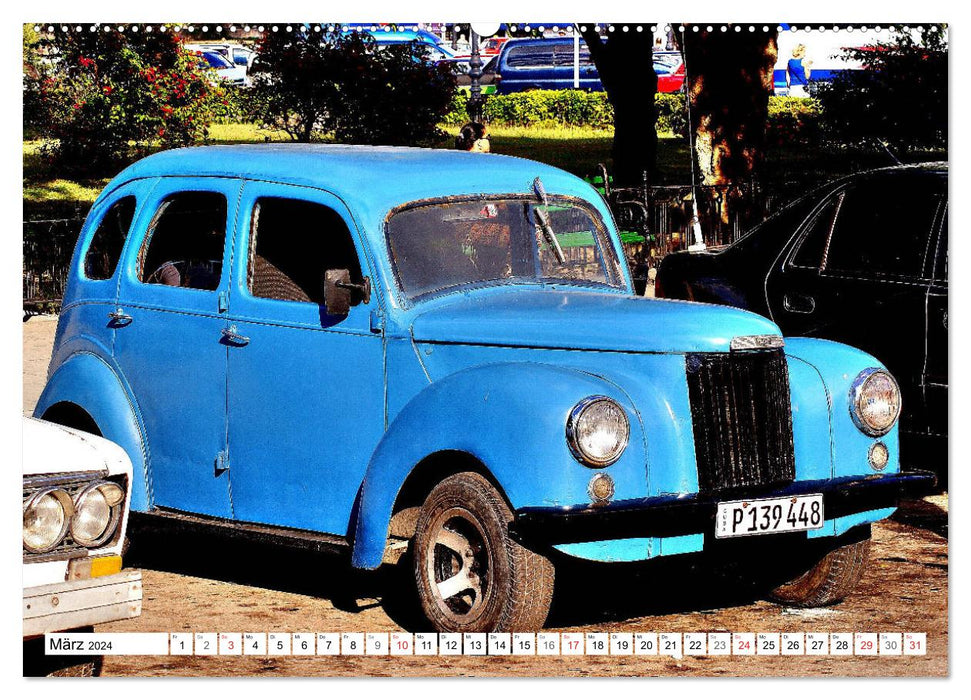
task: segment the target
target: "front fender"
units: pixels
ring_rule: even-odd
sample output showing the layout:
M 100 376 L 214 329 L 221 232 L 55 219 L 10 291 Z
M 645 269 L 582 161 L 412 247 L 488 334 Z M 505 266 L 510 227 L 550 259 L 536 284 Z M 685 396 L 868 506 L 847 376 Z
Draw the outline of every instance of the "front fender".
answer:
M 427 456 L 444 451 L 461 451 L 482 462 L 502 489 L 512 508 L 588 503 L 587 485 L 594 471 L 578 463 L 569 450 L 565 436 L 566 417 L 578 401 L 590 395 L 605 395 L 615 400 L 627 410 L 631 431 L 629 446 L 619 461 L 607 469 L 615 479 L 617 499 L 629 494 L 643 494 L 645 483 L 643 430 L 629 398 L 620 388 L 601 378 L 577 370 L 536 363 L 505 363 L 480 366 L 456 372 L 426 387 L 408 402 L 388 429 L 371 458 L 361 490 L 352 559 L 355 567 L 374 568 L 381 563 L 394 504 L 401 488 L 413 468 Z
M 34 411 L 34 416 L 42 418 L 49 407 L 65 402 L 77 405 L 89 414 L 101 430 L 103 437 L 114 442 L 123 448 L 131 460 L 133 468 L 131 510 L 146 511 L 150 500 L 150 485 L 147 466 L 148 462 L 143 431 L 135 406 L 118 375 L 105 359 L 89 351 L 79 351 L 69 356 L 60 363 L 51 375 Z
M 809 338 L 785 338 L 787 355 L 797 358 L 814 367 L 823 381 L 829 405 L 832 447 L 833 477 L 869 474 L 874 473 L 868 462 L 868 450 L 877 441 L 883 442 L 888 448 L 890 459 L 882 473 L 899 472 L 898 425 L 894 426 L 888 433 L 879 438 L 869 437 L 857 428 L 851 417 L 850 389 L 858 374 L 868 368 L 886 368 L 879 360 L 861 350 L 833 341 Z

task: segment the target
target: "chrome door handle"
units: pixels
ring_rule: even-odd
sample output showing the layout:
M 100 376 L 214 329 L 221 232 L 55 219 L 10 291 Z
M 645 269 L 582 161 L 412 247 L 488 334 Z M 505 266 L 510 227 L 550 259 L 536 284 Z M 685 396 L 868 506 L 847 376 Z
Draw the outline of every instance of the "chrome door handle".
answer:
M 229 343 L 240 346 L 245 346 L 250 342 L 250 338 L 239 334 L 236 325 L 234 324 L 221 330 L 221 335 L 224 340 Z
M 131 316 L 127 314 L 119 307 L 113 311 L 108 313 L 107 315 L 111 323 L 118 325 L 128 325 L 133 320 Z

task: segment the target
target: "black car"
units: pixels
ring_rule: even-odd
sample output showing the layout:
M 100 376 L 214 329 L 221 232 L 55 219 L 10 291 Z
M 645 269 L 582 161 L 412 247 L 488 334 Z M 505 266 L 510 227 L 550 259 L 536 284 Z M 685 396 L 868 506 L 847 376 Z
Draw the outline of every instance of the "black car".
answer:
M 786 335 L 821 337 L 858 347 L 878 357 L 899 381 L 903 395 L 901 426 L 901 461 L 909 467 L 935 468 L 946 485 L 947 443 L 947 333 L 948 313 L 947 164 L 935 163 L 888 168 L 857 174 L 817 189 L 778 212 L 733 244 L 719 250 L 671 254 L 661 262 L 656 280 L 655 296 L 738 306 L 772 318 Z

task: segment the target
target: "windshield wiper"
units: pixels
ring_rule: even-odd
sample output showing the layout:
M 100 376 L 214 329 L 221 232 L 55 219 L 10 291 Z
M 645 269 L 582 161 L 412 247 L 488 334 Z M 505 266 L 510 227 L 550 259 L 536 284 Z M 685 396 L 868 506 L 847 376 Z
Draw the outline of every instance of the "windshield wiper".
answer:
M 552 249 L 560 265 L 566 264 L 566 257 L 551 225 L 547 211 L 536 208 L 534 208 L 534 215 L 546 241 Z M 548 198 L 544 187 L 539 177 L 536 177 L 533 183 L 533 188 L 538 198 L 544 207 L 548 208 Z

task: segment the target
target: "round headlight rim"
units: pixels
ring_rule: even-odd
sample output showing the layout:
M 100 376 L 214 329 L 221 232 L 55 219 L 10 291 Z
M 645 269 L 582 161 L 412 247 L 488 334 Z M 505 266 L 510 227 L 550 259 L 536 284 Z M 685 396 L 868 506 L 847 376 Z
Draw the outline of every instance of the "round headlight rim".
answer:
M 39 490 L 24 502 L 23 509 L 24 514 L 45 496 L 51 495 L 60 503 L 64 516 L 60 531 L 57 537 L 53 539 L 50 546 L 42 548 L 33 547 L 23 540 L 23 548 L 30 554 L 46 554 L 57 548 L 64 540 L 70 530 L 71 524 L 74 514 L 74 503 L 70 496 L 64 489 L 55 487 Z
M 630 422 L 626 411 L 620 403 L 611 397 L 603 395 L 591 395 L 578 402 L 570 412 L 566 425 L 566 431 L 567 443 L 571 453 L 578 462 L 587 467 L 597 469 L 608 467 L 617 462 L 627 449 L 630 436 Z M 582 450 L 577 435 L 577 426 L 585 411 L 598 402 L 607 402 L 614 405 L 620 412 L 624 419 L 624 432 L 622 444 L 612 459 L 600 460 L 585 454 Z
M 117 533 L 122 513 L 122 506 L 124 502 L 124 496 L 113 505 L 107 494 L 102 491 L 103 487 L 108 486 L 114 489 L 122 488 L 117 484 L 111 481 L 101 480 L 88 485 L 77 493 L 74 500 L 74 513 L 70 519 L 69 530 L 75 543 L 87 549 L 95 549 L 108 543 Z M 109 519 L 103 531 L 98 537 L 90 539 L 77 536 L 74 526 L 75 517 L 80 513 L 82 500 L 90 493 L 96 490 L 100 492 L 109 508 Z
M 899 384 L 890 372 L 884 368 L 878 367 L 869 367 L 859 373 L 851 386 L 850 391 L 849 413 L 856 427 L 867 436 L 877 438 L 882 437 L 891 431 L 898 421 L 902 410 L 902 397 Z M 896 414 L 886 429 L 877 429 L 869 425 L 863 418 L 861 402 L 866 383 L 878 374 L 883 374 L 888 378 L 894 387 L 898 397 Z

